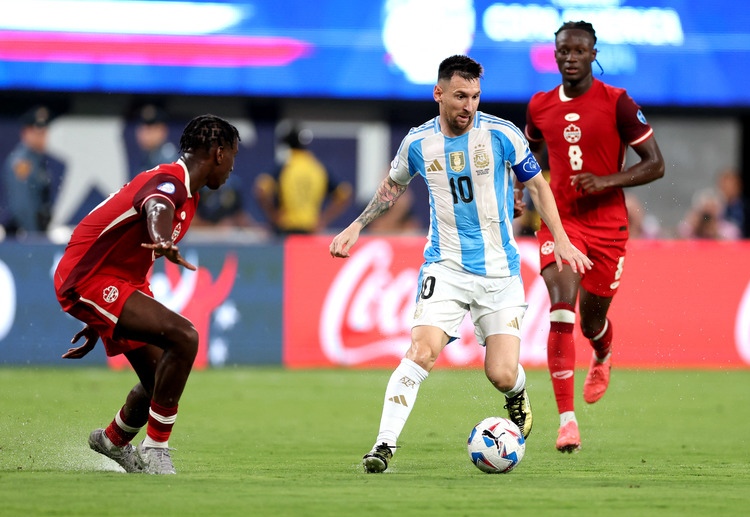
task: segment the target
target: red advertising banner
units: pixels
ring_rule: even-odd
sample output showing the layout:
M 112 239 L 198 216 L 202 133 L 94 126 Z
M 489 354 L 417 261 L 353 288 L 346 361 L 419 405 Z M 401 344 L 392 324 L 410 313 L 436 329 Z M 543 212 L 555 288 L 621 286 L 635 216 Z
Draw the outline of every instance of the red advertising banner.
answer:
M 750 242 L 666 241 L 633 241 L 629 245 L 620 289 L 614 300 L 609 314 L 615 330 L 614 361 L 617 366 L 644 368 L 748 368 L 750 359 Z M 288 238 L 285 253 L 283 363 L 289 367 L 394 367 L 408 348 L 424 237 L 361 237 L 348 259 L 333 259 L 327 251 L 331 236 Z M 529 306 L 523 322 L 521 360 L 525 367 L 546 367 L 549 302 L 546 288 L 538 272 L 538 250 L 535 239 L 520 239 L 522 273 Z M 485 350 L 477 344 L 469 316 L 461 327 L 462 338 L 448 345 L 441 354 L 437 367 L 481 367 Z M 590 360 L 591 348 L 576 327 L 577 365 L 585 368 Z

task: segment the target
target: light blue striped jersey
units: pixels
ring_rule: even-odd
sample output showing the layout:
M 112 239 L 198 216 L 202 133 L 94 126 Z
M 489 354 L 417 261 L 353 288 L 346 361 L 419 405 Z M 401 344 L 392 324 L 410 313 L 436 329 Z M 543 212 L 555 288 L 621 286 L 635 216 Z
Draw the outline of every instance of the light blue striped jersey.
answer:
M 519 129 L 511 122 L 477 111 L 471 131 L 457 137 L 448 137 L 441 133 L 439 116 L 411 130 L 403 140 L 391 165 L 390 178 L 401 185 L 408 184 L 417 173 L 425 179 L 429 191 L 430 223 L 424 253 L 426 263 L 445 261 L 446 265 L 489 277 L 504 277 L 520 274 L 520 258 L 512 227 L 514 198 L 513 193 L 513 174 L 523 183 L 542 171 L 529 149 L 527 141 Z

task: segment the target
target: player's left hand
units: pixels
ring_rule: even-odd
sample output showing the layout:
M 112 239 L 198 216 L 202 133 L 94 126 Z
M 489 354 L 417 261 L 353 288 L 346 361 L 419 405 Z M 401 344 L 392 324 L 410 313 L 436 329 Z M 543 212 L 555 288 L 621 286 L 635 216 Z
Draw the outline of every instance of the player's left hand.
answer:
M 152 250 L 157 257 L 163 256 L 173 263 L 180 265 L 190 270 L 197 271 L 197 267 L 188 262 L 180 255 L 178 246 L 170 241 L 166 242 L 154 243 L 142 243 L 141 246 Z
M 86 325 L 82 330 L 75 334 L 71 340 L 71 344 L 75 344 L 81 337 L 86 337 L 84 344 L 78 347 L 69 348 L 67 352 L 62 355 L 62 358 L 75 359 L 80 359 L 89 353 L 95 346 L 99 338 L 99 335 L 97 331 L 88 325 Z
M 572 243 L 568 242 L 562 245 L 555 244 L 554 249 L 554 253 L 558 269 L 558 271 L 562 271 L 563 267 L 563 261 L 567 262 L 575 273 L 577 272 L 583 275 L 586 271 L 592 269 L 593 263 L 584 253 L 578 250 Z
M 592 173 L 587 172 L 571 176 L 571 185 L 576 191 L 588 194 L 594 194 L 599 193 L 605 190 L 610 186 L 607 183 L 606 177 L 596 175 Z

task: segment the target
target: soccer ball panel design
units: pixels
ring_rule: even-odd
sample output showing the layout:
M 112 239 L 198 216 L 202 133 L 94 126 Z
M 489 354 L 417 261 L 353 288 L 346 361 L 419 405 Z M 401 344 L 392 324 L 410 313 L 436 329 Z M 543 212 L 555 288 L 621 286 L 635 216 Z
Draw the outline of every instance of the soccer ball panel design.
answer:
M 507 418 L 497 417 L 489 417 L 478 423 L 472 430 L 468 438 L 467 447 L 470 460 L 480 470 L 487 473 L 507 473 L 514 469 L 523 458 L 525 451 L 525 441 L 523 435 L 515 424 Z

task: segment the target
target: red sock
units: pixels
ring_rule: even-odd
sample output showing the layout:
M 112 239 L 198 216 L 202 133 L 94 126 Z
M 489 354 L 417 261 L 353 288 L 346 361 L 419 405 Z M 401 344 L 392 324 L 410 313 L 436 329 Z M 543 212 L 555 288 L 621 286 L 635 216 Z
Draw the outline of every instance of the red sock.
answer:
M 591 339 L 590 342 L 598 359 L 603 359 L 610 353 L 613 334 L 612 325 L 610 321 L 606 319 L 605 328 L 599 332 L 600 335 L 595 339 Z
M 175 422 L 178 408 L 177 406 L 169 408 L 164 407 L 152 401 L 150 406 L 147 430 L 147 436 L 155 442 L 159 442 L 163 443 L 168 441 L 171 433 L 172 428 Z
M 559 413 L 574 411 L 574 379 L 575 357 L 575 346 L 573 334 L 575 318 L 574 308 L 568 304 L 560 303 L 551 306 L 551 322 L 547 350 L 548 367 Z
M 140 427 L 135 427 L 127 424 L 124 420 L 123 410 L 121 409 L 116 416 L 105 430 L 106 435 L 115 446 L 122 447 L 126 445 L 137 435 L 140 430 Z

